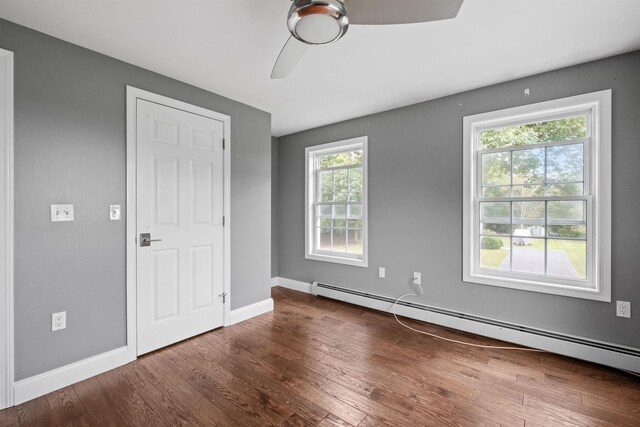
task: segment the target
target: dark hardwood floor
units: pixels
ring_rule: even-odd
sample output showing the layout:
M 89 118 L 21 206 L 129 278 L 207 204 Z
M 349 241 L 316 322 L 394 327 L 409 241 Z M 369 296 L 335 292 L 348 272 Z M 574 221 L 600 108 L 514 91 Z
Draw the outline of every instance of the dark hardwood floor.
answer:
M 445 342 L 417 334 L 399 326 L 390 315 L 277 287 L 273 289 L 275 311 L 231 327 L 216 330 L 142 357 L 130 364 L 9 409 L 0 412 L 0 425 L 41 426 L 148 426 L 199 425 L 246 426 L 352 426 L 481 425 L 538 426 L 578 425 L 601 426 L 640 426 L 640 378 L 617 370 L 552 354 L 479 349 Z M 413 326 L 454 338 L 492 345 L 505 343 L 432 325 L 406 320 Z

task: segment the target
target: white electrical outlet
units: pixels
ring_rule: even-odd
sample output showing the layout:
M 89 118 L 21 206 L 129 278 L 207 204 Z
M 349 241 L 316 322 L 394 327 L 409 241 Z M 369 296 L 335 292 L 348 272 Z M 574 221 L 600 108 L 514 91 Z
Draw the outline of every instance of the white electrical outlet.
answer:
M 413 284 L 417 285 L 421 285 L 421 273 L 419 272 L 414 272 L 413 275 Z
M 617 308 L 616 314 L 618 317 L 629 318 L 631 317 L 631 309 L 630 302 L 624 301 L 617 301 L 616 310 Z
M 121 205 L 110 205 L 110 220 L 113 221 L 119 221 L 121 218 Z
M 64 312 L 53 313 L 52 316 L 52 331 L 56 331 L 58 330 L 65 329 L 66 327 L 66 311 L 62 311 Z
M 379 267 L 379 278 L 385 278 L 386 274 L 386 269 L 383 267 Z
M 71 204 L 64 204 L 66 205 L 58 204 L 52 204 L 50 206 L 51 222 L 57 222 L 74 221 L 74 206 Z

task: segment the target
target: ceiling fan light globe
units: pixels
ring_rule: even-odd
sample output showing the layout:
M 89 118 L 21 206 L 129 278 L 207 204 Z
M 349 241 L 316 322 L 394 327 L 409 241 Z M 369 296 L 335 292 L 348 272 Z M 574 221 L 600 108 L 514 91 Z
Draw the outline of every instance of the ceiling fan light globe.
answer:
M 290 31 L 293 36 L 304 43 L 316 45 L 330 43 L 338 39 L 344 35 L 348 28 L 348 18 L 343 3 L 338 0 L 327 0 L 323 1 L 313 0 L 298 0 L 293 3 L 290 11 L 288 21 L 288 26 Z

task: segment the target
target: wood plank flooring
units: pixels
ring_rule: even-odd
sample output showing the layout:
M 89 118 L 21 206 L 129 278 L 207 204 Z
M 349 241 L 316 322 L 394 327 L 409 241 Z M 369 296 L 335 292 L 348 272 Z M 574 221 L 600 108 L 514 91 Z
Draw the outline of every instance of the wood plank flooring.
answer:
M 562 426 L 640 426 L 640 378 L 617 370 L 552 354 L 479 349 L 445 342 L 417 334 L 398 325 L 390 315 L 277 287 L 272 289 L 276 311 L 227 328 L 216 330 L 147 355 L 125 366 L 0 412 L 0 426 L 270 426 L 451 426 L 455 425 Z M 432 325 L 406 320 L 415 327 L 471 342 L 498 345 L 505 343 Z

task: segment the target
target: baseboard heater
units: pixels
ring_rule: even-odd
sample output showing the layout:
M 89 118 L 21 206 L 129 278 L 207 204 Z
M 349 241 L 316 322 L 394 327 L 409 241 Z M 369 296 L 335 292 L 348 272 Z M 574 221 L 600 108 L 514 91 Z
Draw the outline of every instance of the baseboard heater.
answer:
M 640 349 L 622 346 L 554 332 L 547 331 L 530 327 L 463 313 L 437 307 L 405 301 L 400 301 L 397 305 L 409 308 L 451 317 L 481 324 L 551 339 L 579 345 L 620 355 L 626 359 L 631 355 L 630 362 L 622 365 L 610 363 L 606 360 L 587 358 L 580 354 L 571 354 L 553 349 L 545 348 L 547 350 L 624 369 L 640 372 Z M 397 299 L 338 286 L 319 282 L 312 282 L 311 289 L 312 294 L 358 304 L 353 298 L 349 298 L 348 295 L 386 303 L 393 304 Z M 391 305 L 388 310 L 365 304 L 359 304 L 384 311 L 391 312 Z M 504 339 L 504 337 L 493 336 L 491 338 Z M 526 343 L 519 342 L 519 344 L 530 345 Z M 346 299 L 340 298 L 341 293 Z M 405 313 L 397 313 L 405 316 Z M 474 333 L 479 333 L 474 331 L 468 331 Z M 417 320 L 424 320 L 417 317 Z

